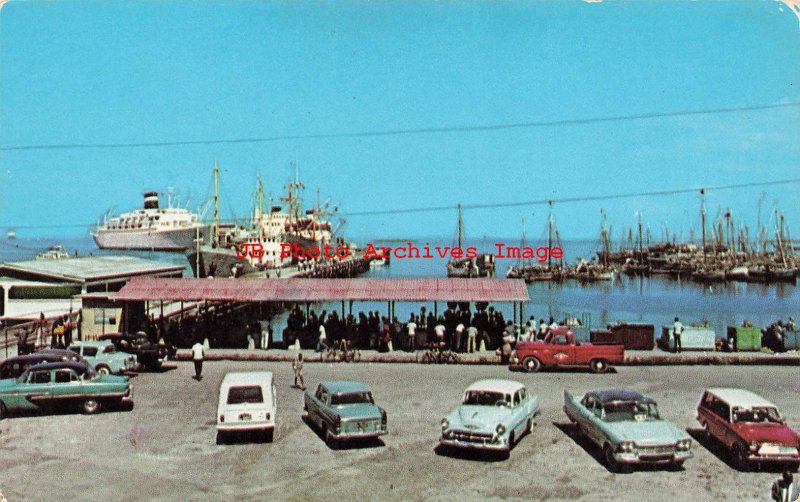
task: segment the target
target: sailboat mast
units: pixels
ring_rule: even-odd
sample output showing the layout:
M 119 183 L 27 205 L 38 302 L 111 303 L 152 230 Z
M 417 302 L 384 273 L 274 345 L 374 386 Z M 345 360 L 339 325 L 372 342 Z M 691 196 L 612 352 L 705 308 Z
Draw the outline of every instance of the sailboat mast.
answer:
M 705 208 L 704 189 L 700 189 L 701 199 L 701 218 L 702 238 L 702 242 L 703 262 L 706 263 L 706 228 L 705 221 L 706 213 Z

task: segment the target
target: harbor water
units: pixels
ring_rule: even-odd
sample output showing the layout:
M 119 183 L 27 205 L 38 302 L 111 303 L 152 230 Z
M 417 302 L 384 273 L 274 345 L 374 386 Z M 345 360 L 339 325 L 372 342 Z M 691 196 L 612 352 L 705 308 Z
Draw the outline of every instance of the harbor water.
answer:
M 763 327 L 778 319 L 797 318 L 800 313 L 800 293 L 795 285 L 786 283 L 765 284 L 759 283 L 728 282 L 706 285 L 690 281 L 679 281 L 665 276 L 633 277 L 620 274 L 611 281 L 582 284 L 572 279 L 559 283 L 539 282 L 527 285 L 531 300 L 524 307 L 525 320 L 534 315 L 537 320 L 570 316 L 581 317 L 585 312 L 591 316 L 591 328 L 599 329 L 619 321 L 655 324 L 657 337 L 660 333 L 660 326 L 670 324 L 677 315 L 685 325 L 707 320 L 718 337 L 723 337 L 727 325 L 741 325 L 744 320 Z M 191 277 L 191 269 L 183 253 L 151 252 L 123 252 L 98 250 L 90 236 L 61 238 L 25 237 L 0 240 L 0 261 L 14 261 L 31 259 L 51 245 L 63 244 L 71 254 L 85 255 L 124 254 L 186 266 L 184 276 Z M 446 277 L 446 258 L 440 258 L 434 250 L 434 258 L 392 259 L 389 266 L 375 267 L 361 277 L 377 278 Z M 566 241 L 562 245 L 566 262 L 571 263 L 579 257 L 590 259 L 599 247 L 596 241 Z M 485 238 L 466 242 L 461 247 L 476 246 L 479 252 L 496 253 L 495 243 L 504 243 L 509 246 L 518 245 L 518 239 Z M 434 309 L 433 303 L 396 303 L 395 312 L 399 320 L 406 321 L 411 312 L 418 313 L 423 306 L 429 311 Z M 354 302 L 353 313 L 378 310 L 384 316 L 387 312 L 387 302 Z M 411 242 L 417 247 L 454 246 L 446 239 L 418 239 Z M 497 277 L 504 277 L 508 267 L 517 264 L 517 259 L 497 259 Z M 341 311 L 341 302 L 335 301 L 312 306 L 317 311 Z M 493 305 L 509 320 L 513 316 L 512 304 Z M 374 240 L 376 246 L 407 246 L 409 241 L 388 241 Z M 280 317 L 275 324 L 276 332 L 281 331 L 283 322 Z M 441 313 L 447 306 L 440 303 L 437 310 Z

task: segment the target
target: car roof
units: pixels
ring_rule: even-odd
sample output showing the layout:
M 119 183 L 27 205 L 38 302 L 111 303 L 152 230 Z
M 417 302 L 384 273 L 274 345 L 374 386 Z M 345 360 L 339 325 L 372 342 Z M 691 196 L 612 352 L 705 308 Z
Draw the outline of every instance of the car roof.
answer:
M 339 380 L 327 381 L 321 382 L 321 385 L 325 387 L 331 394 L 357 392 L 369 392 L 369 389 L 366 384 L 357 381 Z
M 30 366 L 27 371 L 33 371 L 57 369 L 71 369 L 81 373 L 85 372 L 89 367 L 88 365 L 74 361 L 60 361 L 56 362 L 51 362 Z
M 74 341 L 70 346 L 86 346 L 105 347 L 111 343 L 108 341 L 97 340 L 99 341 Z
M 54 353 L 34 353 L 23 355 L 10 357 L 2 362 L 3 365 L 10 364 L 18 362 L 23 362 L 50 359 L 54 361 L 61 360 L 61 355 Z
M 516 381 L 503 379 L 483 379 L 475 382 L 467 387 L 466 391 L 496 391 L 511 394 L 525 386 L 521 383 Z
M 248 384 L 250 385 L 263 383 L 264 380 L 268 380 L 268 382 L 272 382 L 272 372 L 266 371 L 246 371 L 244 372 L 230 372 L 225 374 L 221 383 L 221 386 L 228 386 Z
M 612 389 L 599 389 L 588 392 L 587 395 L 591 395 L 597 398 L 601 403 L 605 404 L 617 401 L 622 402 L 626 402 L 633 401 L 649 403 L 655 403 L 655 401 L 651 398 L 631 389 L 617 388 Z
M 710 388 L 706 390 L 727 403 L 732 407 L 740 407 L 744 408 L 757 407 L 777 407 L 776 405 L 762 397 L 748 390 L 735 388 Z

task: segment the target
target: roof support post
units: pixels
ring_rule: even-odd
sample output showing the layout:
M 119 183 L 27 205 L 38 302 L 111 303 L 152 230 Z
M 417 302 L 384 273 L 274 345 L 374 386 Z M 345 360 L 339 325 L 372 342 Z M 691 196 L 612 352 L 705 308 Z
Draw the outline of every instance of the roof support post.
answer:
M 345 318 L 345 301 L 343 300 L 341 300 L 341 319 L 344 320 Z

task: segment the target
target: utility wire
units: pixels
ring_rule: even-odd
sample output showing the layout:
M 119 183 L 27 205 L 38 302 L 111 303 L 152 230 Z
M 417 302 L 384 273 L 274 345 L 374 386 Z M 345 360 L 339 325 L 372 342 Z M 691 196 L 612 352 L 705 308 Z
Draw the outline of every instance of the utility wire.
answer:
M 557 204 L 564 204 L 595 201 L 614 200 L 643 197 L 668 196 L 691 193 L 699 193 L 701 189 L 707 192 L 766 186 L 793 184 L 800 183 L 800 178 L 790 179 L 722 185 L 643 192 L 635 192 L 615 194 L 578 196 L 503 203 L 469 204 L 462 204 L 462 210 L 475 210 Z M 448 206 L 434 206 L 353 212 L 336 214 L 342 217 L 370 216 L 452 211 L 456 209 L 455 205 Z M 55 225 L 7 225 L 6 228 L 21 229 L 43 229 L 92 227 L 94 224 L 77 224 Z M 210 220 L 205 220 L 200 223 L 209 224 L 214 222 Z
M 747 183 L 668 190 L 605 195 L 581 196 L 503 203 L 471 204 L 461 204 L 462 210 L 505 208 L 537 205 L 558 204 L 604 200 L 616 200 L 630 198 L 673 195 L 689 193 L 698 193 L 702 189 L 707 191 L 726 190 L 751 187 L 800 183 L 800 179 L 781 180 Z M 367 211 L 345 213 L 341 216 L 359 216 L 414 213 L 442 211 L 453 211 L 457 207 L 452 206 L 437 206 L 413 208 Z
M 297 140 L 374 137 L 423 134 L 475 132 L 546 127 L 554 127 L 595 124 L 600 123 L 686 116 L 754 111 L 800 106 L 800 101 L 767 105 L 760 105 L 662 112 L 577 119 L 569 119 L 549 121 L 535 121 L 489 125 L 476 125 L 431 127 L 354 132 L 289 135 L 247 138 L 194 140 L 130 143 L 93 143 L 10 145 L 0 146 L 0 151 L 83 149 L 161 147 L 200 145 L 247 144 Z

